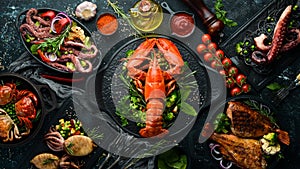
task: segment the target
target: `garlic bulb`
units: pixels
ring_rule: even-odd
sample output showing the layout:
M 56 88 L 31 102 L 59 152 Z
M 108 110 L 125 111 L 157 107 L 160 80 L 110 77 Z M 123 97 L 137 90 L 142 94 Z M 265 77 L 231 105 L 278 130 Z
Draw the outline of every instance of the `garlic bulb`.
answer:
M 78 17 L 79 18 L 87 21 L 94 17 L 96 14 L 97 5 L 91 2 L 85 1 L 83 2 L 77 6 L 75 13 L 76 17 Z

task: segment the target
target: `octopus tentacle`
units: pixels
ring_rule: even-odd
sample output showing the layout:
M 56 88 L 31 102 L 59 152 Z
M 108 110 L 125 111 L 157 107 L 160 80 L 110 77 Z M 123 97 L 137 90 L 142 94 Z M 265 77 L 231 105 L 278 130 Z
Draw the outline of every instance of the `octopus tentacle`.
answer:
M 66 161 L 70 159 L 70 156 L 66 155 L 64 155 L 61 159 L 60 163 L 60 167 L 63 168 L 71 168 L 80 169 L 80 166 L 75 164 L 76 163 L 72 162 Z
M 70 69 L 66 66 L 62 64 L 55 62 L 51 62 L 47 63 L 51 66 L 52 66 L 60 70 L 66 71 L 69 72 L 74 72 L 75 70 Z
M 64 45 L 69 46 L 71 46 L 83 48 L 83 50 L 87 50 L 87 52 L 79 52 L 79 54 L 77 55 L 79 58 L 86 59 L 93 58 L 97 55 L 98 51 L 97 47 L 94 45 L 90 45 L 92 46 L 88 47 L 85 45 L 81 43 L 72 41 L 66 41 L 64 44 Z
M 89 46 L 91 47 L 85 47 L 85 50 L 86 48 L 89 52 L 86 53 L 80 52 L 78 56 L 79 58 L 88 59 L 93 58 L 97 55 L 98 51 L 97 47 L 94 45 Z M 91 50 L 93 53 L 90 53 Z
M 283 45 L 282 49 L 281 47 L 281 52 L 285 52 L 295 47 L 300 44 L 300 30 L 298 29 L 293 29 L 288 32 L 290 33 L 296 33 L 297 35 L 296 34 L 296 39 L 293 40 Z
M 32 16 L 33 16 L 37 15 L 38 11 L 38 10 L 34 8 L 30 8 L 32 9 L 29 9 L 26 15 L 26 23 L 28 23 L 30 25 L 34 26 L 35 24 L 32 20 Z
M 42 31 L 38 31 L 34 29 L 34 27 L 28 24 L 22 24 L 20 27 L 20 31 L 22 32 L 22 36 L 25 36 L 26 35 L 26 31 L 27 31 L 33 36 L 39 38 L 53 37 L 54 36 L 50 33 L 49 29 L 50 31 L 50 27 L 48 28 L 43 28 Z
M 287 31 L 287 27 L 288 21 L 290 17 L 292 10 L 292 5 L 288 5 L 290 6 L 287 6 L 281 15 L 275 27 L 272 41 L 272 45 L 271 48 L 267 54 L 267 60 L 268 62 L 272 62 L 275 59 L 279 53 L 283 45 L 283 43 L 284 37 Z
M 92 70 L 92 65 L 90 61 L 86 60 L 83 61 L 88 65 L 87 68 L 84 68 L 81 64 L 79 58 L 74 55 L 72 55 L 70 56 L 72 61 L 74 64 L 76 68 L 79 72 L 86 72 L 84 73 L 89 72 L 93 71 Z
M 264 42 L 266 42 L 264 41 L 268 38 L 265 34 L 261 34 L 260 36 L 254 38 L 254 41 L 257 48 L 261 51 L 266 51 L 270 50 L 271 46 L 271 45 L 266 46 Z
M 41 24 L 45 26 L 50 26 L 51 24 L 51 22 L 49 21 L 47 21 L 42 18 L 38 16 L 33 16 L 32 18 L 36 20 Z

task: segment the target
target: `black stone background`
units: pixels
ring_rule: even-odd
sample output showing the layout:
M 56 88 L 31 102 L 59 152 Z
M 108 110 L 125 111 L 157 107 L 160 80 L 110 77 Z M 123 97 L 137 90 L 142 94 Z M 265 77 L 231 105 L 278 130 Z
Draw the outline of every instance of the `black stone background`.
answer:
M 2 72 L 6 72 L 9 65 L 26 51 L 20 40 L 19 33 L 15 27 L 15 21 L 18 14 L 22 11 L 31 7 L 38 8 L 44 7 L 57 9 L 65 12 L 73 16 L 76 5 L 83 1 L 77 0 L 66 0 L 62 1 L 54 0 L 43 0 L 39 1 L 21 0 L 5 0 L 0 7 L 0 57 L 0 63 L 5 67 Z M 291 136 L 291 145 L 285 150 L 285 159 L 281 160 L 276 168 L 280 169 L 285 168 L 293 169 L 300 168 L 300 153 L 299 149 L 300 139 L 300 105 L 299 101 L 300 97 L 300 92 L 296 88 L 280 105 L 273 105 L 277 107 L 277 117 L 286 124 L 282 128 L 288 131 Z M 239 26 L 231 28 L 225 27 L 224 32 L 225 36 L 220 40 L 220 45 L 237 32 L 242 27 L 254 18 L 271 0 L 264 1 L 260 4 L 250 0 L 239 1 L 233 0 L 224 1 L 225 8 L 228 12 L 228 17 L 238 22 Z M 42 135 L 39 135 L 28 145 L 17 148 L 0 148 L 0 168 L 6 169 L 15 168 L 30 168 L 25 155 L 32 154 L 39 152 L 34 145 L 42 142 Z M 207 155 L 206 145 L 200 145 L 195 143 L 195 139 L 198 135 L 197 130 L 192 132 L 182 143 L 190 146 L 190 150 L 196 154 L 191 154 L 199 159 L 193 159 L 192 168 L 215 168 L 216 165 L 212 165 L 213 161 Z M 284 85 L 289 84 L 294 78 L 299 69 L 300 58 L 297 58 L 294 62 L 288 65 L 285 69 L 280 72 L 276 72 L 270 82 L 277 82 Z M 184 3 L 179 0 L 166 0 L 174 11 L 185 11 L 192 12 Z M 270 101 L 272 92 L 264 87 L 257 91 L 255 89 L 251 94 L 259 96 L 266 101 Z M 59 113 L 66 113 L 66 117 L 71 117 L 67 113 L 72 111 L 71 101 L 66 98 L 56 112 Z M 97 15 L 98 17 L 102 12 L 113 11 L 107 6 L 106 1 L 101 1 L 91 0 L 98 5 Z M 105 37 L 99 36 L 98 43 L 99 48 L 103 50 L 113 41 L 111 37 Z M 45 133 L 49 127 L 55 120 L 59 119 L 59 116 L 51 115 L 45 121 L 45 125 L 42 129 L 41 133 Z M 96 31 L 95 21 L 96 17 L 92 20 L 87 22 L 81 22 L 91 31 Z M 119 0 L 119 3 L 126 11 L 135 1 L 130 0 Z M 124 28 L 119 28 L 118 33 L 119 37 L 125 36 L 131 32 Z M 201 35 L 193 34 L 190 39 L 200 42 Z M 204 0 L 208 7 L 213 11 L 213 1 Z M 205 28 L 200 24 L 198 16 L 196 16 L 197 26 L 205 32 Z M 96 163 L 89 163 L 90 168 L 96 168 Z M 94 153 L 100 158 L 101 151 Z M 163 29 L 167 25 L 163 25 L 158 29 Z M 226 50 L 235 50 L 233 49 L 227 49 L 225 45 Z M 195 128 L 199 127 L 195 124 Z

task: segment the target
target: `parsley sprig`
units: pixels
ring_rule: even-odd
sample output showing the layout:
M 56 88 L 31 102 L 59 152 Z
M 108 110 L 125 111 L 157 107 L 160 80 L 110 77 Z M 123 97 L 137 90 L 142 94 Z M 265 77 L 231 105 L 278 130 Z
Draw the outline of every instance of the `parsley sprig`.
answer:
M 224 6 L 222 0 L 216 0 L 214 5 L 216 17 L 223 22 L 226 26 L 231 27 L 237 26 L 238 25 L 237 22 L 233 21 L 234 20 L 229 19 L 226 17 L 227 13 L 227 11 L 223 9 Z

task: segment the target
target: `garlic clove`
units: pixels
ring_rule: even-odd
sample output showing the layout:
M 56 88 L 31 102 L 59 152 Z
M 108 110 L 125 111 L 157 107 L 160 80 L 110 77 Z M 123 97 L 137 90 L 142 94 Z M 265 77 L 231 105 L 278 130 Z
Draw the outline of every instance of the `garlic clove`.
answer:
M 97 5 L 91 2 L 85 1 L 83 2 L 76 7 L 75 13 L 76 17 L 78 17 L 79 18 L 87 21 L 93 18 L 94 16 L 95 18 L 96 13 Z

